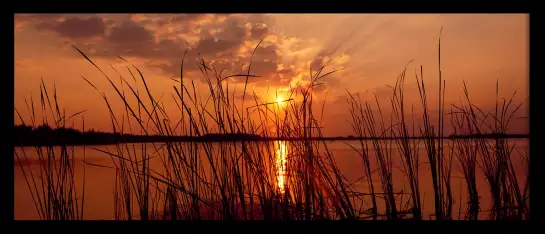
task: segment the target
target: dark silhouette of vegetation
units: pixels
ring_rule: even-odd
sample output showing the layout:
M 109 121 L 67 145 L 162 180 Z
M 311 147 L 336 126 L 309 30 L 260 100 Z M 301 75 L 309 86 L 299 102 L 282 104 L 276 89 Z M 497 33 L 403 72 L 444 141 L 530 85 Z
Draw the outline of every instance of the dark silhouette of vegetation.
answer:
M 41 125 L 36 128 L 24 125 L 15 125 L 15 146 L 35 146 L 58 145 L 102 145 L 124 143 L 168 142 L 211 141 L 230 141 L 253 140 L 262 140 L 260 136 L 252 134 L 237 133 L 217 134 L 205 134 L 202 136 L 170 136 L 148 135 L 140 135 L 113 133 L 103 132 L 91 130 L 83 132 L 72 128 L 52 128 L 47 125 Z
M 497 103 L 496 114 L 485 113 L 471 103 L 466 89 L 467 104 L 452 107 L 450 113 L 445 113 L 444 92 L 446 86 L 439 67 L 438 124 L 431 121 L 422 68 L 416 78 L 423 110 L 422 126 L 409 125 L 403 91 L 404 71 L 393 89 L 391 123 L 386 123 L 385 113 L 379 107 L 377 114 L 369 103 L 358 100 L 351 94 L 349 99 L 351 119 L 350 123 L 356 136 L 342 137 L 324 137 L 321 131 L 321 117 L 314 112 L 313 91 L 330 72 L 322 74 L 325 65 L 311 69 L 311 76 L 308 86 L 292 88 L 288 102 L 280 108 L 277 103 L 265 103 L 254 94 L 255 105 L 247 107 L 243 101 L 240 106 L 234 103 L 234 93 L 229 94 L 228 78 L 235 76 L 246 78 L 243 93 L 245 99 L 248 77 L 258 77 L 250 74 L 251 60 L 246 74 L 223 76 L 201 58 L 198 64 L 207 81 L 209 100 L 196 95 L 195 84 L 184 80 L 182 59 L 179 85 L 174 86 L 173 98 L 182 114 L 180 122 L 169 118 L 162 101 L 151 94 L 145 78 L 137 67 L 127 68 L 135 83 L 130 84 L 122 75 L 118 85 L 84 53 L 75 48 L 85 59 L 101 72 L 124 104 L 125 110 L 122 116 L 113 112 L 108 98 L 88 80 L 84 78 L 103 98 L 109 111 L 113 133 L 81 132 L 65 127 L 65 116 L 58 106 L 54 90 L 54 105 L 50 104 L 45 85 L 41 86 L 41 105 L 42 115 L 49 109 L 55 115 L 56 130 L 44 124 L 37 127 L 16 126 L 16 145 L 49 145 L 32 147 L 37 151 L 41 161 L 50 162 L 59 157 L 50 145 L 61 144 L 61 167 L 55 167 L 53 163 L 42 164 L 46 180 L 39 181 L 30 169 L 23 169 L 32 197 L 41 219 L 83 219 L 83 202 L 84 192 L 77 196 L 72 177 L 66 175 L 73 172 L 74 151 L 68 150 L 67 144 L 115 144 L 115 149 L 106 151 L 90 147 L 110 156 L 115 166 L 101 165 L 85 162 L 93 166 L 115 169 L 114 206 L 115 219 L 169 219 L 276 220 L 357 219 L 425 219 L 432 216 L 439 220 L 454 220 L 453 210 L 454 204 L 467 204 L 464 219 L 477 220 L 484 205 L 480 203 L 482 194 L 476 186 L 476 170 L 482 169 L 491 194 L 490 219 L 524 219 L 528 217 L 528 179 L 523 187 L 519 186 L 513 164 L 514 145 L 510 145 L 506 138 L 528 136 L 506 134 L 509 121 L 518 108 L 510 109 L 511 100 L 502 106 Z M 361 158 L 364 168 L 360 173 L 362 177 L 355 181 L 345 178 L 328 146 L 327 140 L 360 140 L 361 149 L 353 148 Z M 467 187 L 467 201 L 454 201 L 451 181 L 452 163 L 456 157 L 461 165 Z M 393 178 L 394 166 L 393 157 L 401 157 L 404 175 L 411 188 L 404 192 Z M 424 169 L 431 170 L 432 198 L 421 196 L 420 172 Z M 457 128 L 454 135 L 444 136 L 445 116 L 450 116 L 453 127 Z M 164 173 L 159 173 L 150 167 L 151 157 L 160 157 Z M 434 200 L 433 214 L 425 217 L 423 205 L 425 199 Z M 142 135 L 132 135 L 123 133 L 125 127 L 131 132 L 133 127 L 142 128 Z M 369 183 L 369 191 L 362 191 L 354 185 L 361 181 Z M 122 144 L 126 142 L 164 142 L 164 144 Z M 15 153 L 18 160 L 27 160 L 24 146 L 21 154 Z M 35 126 L 33 101 L 28 109 Z M 124 125 L 127 118 L 131 118 L 139 126 Z M 153 127 L 154 135 L 146 130 L 148 124 Z M 527 162 L 527 155 L 520 154 L 521 161 Z M 276 132 L 267 127 L 271 121 L 274 125 Z M 126 101 L 131 94 L 137 102 Z M 429 162 L 419 162 L 420 154 Z M 403 195 L 409 195 L 408 201 L 403 202 Z M 144 86 L 144 91 L 138 88 L 138 83 Z M 157 156 L 151 156 L 150 151 L 157 152 Z M 183 136 L 178 136 L 173 132 L 182 132 Z M 444 141 L 447 137 L 455 140 Z
M 14 139 L 16 146 L 35 146 L 58 145 L 104 145 L 122 143 L 170 142 L 174 142 L 209 141 L 215 142 L 224 141 L 276 141 L 280 140 L 287 141 L 301 141 L 305 138 L 283 137 L 263 137 L 255 134 L 233 133 L 222 133 L 224 134 L 212 133 L 206 134 L 202 136 L 175 136 L 141 135 L 113 133 L 96 131 L 92 129 L 88 131 L 82 132 L 73 128 L 53 128 L 47 125 L 41 125 L 36 128 L 22 124 L 14 127 L 15 134 Z M 480 138 L 487 139 L 510 138 L 528 138 L 528 134 L 512 134 L 492 133 L 490 134 L 452 135 L 443 138 L 452 139 L 465 139 Z M 401 137 L 372 137 L 338 136 L 336 137 L 311 137 L 305 140 L 326 140 L 328 141 L 339 140 L 397 140 Z M 409 136 L 405 139 L 424 139 L 424 137 L 418 136 Z

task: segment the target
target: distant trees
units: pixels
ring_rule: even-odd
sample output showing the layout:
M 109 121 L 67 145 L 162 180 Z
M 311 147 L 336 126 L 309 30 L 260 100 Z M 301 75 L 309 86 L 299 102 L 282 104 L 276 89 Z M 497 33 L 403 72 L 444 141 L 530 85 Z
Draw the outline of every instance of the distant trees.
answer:
M 15 132 L 18 133 L 24 134 L 28 134 L 32 133 L 33 129 L 33 127 L 32 126 L 20 125 L 16 125 L 15 128 Z
M 15 125 L 15 145 L 23 146 L 46 145 L 73 145 L 96 144 L 113 144 L 123 142 L 155 142 L 178 141 L 210 141 L 239 140 L 258 140 L 262 138 L 258 135 L 239 133 L 215 134 L 206 134 L 202 136 L 191 137 L 187 136 L 166 136 L 150 135 L 144 136 L 128 134 L 110 133 L 96 131 L 92 129 L 84 132 L 71 128 L 58 128 L 54 129 L 47 125 L 41 125 L 37 127 L 22 125 Z
M 24 125 L 14 125 L 14 141 L 15 145 L 50 145 L 73 144 L 83 144 L 106 143 L 115 142 L 115 140 L 108 136 L 112 134 L 107 133 L 95 132 L 94 130 L 83 133 L 76 129 L 63 127 L 54 129 L 47 125 L 42 125 L 35 127 Z

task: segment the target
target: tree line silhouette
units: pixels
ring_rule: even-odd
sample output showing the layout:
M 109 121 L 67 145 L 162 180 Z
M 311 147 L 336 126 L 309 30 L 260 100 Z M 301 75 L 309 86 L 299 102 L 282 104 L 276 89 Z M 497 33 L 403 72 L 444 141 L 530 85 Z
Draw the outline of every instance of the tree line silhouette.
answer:
M 347 136 L 325 137 L 312 137 L 307 139 L 283 137 L 263 137 L 255 134 L 235 133 L 225 133 L 207 134 L 200 136 L 176 136 L 154 135 L 143 135 L 125 134 L 96 131 L 92 129 L 88 131 L 82 132 L 73 128 L 52 128 L 47 125 L 42 125 L 35 127 L 24 125 L 15 125 L 15 133 L 14 140 L 15 146 L 30 146 L 53 145 L 101 145 L 123 143 L 171 142 L 189 141 L 261 141 L 290 140 L 366 140 L 377 139 L 368 137 L 360 137 L 351 135 Z M 506 134 L 490 133 L 488 134 L 464 135 L 452 135 L 444 137 L 448 139 L 461 138 L 529 138 L 528 134 Z M 392 140 L 397 139 L 392 137 L 383 137 L 384 140 Z M 414 136 L 407 139 L 421 139 L 424 137 Z
M 228 140 L 232 141 L 243 140 L 258 140 L 262 138 L 257 135 L 240 133 L 218 134 L 208 134 L 201 136 L 178 136 L 144 135 L 125 134 L 104 132 L 96 131 L 92 129 L 88 131 L 82 132 L 76 129 L 63 127 L 59 128 L 52 128 L 47 125 L 42 125 L 35 127 L 24 125 L 15 125 L 15 132 L 14 141 L 16 146 L 29 146 L 52 145 L 95 145 L 137 142 L 157 142 L 180 141 L 223 141 Z

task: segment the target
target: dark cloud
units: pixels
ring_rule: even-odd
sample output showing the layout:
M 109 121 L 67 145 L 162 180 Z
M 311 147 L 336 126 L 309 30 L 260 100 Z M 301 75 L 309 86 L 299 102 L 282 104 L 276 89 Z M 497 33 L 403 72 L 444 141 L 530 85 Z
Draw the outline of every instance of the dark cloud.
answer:
M 105 36 L 104 40 L 94 46 L 95 52 L 90 54 L 96 56 L 114 58 L 118 56 L 125 57 L 134 57 L 152 60 L 159 60 L 168 59 L 175 56 L 182 56 L 178 53 L 183 53 L 184 42 L 180 40 L 160 40 L 156 42 L 154 38 L 156 34 L 139 23 L 129 20 L 128 20 L 120 24 L 112 27 L 109 34 Z
M 216 26 L 207 30 L 201 30 L 201 37 L 196 47 L 194 50 L 204 56 L 208 57 L 212 57 L 219 56 L 222 54 L 226 54 L 232 57 L 235 55 L 235 51 L 244 45 L 246 32 L 246 28 L 244 26 L 244 22 L 236 17 L 230 17 L 222 24 Z M 212 35 L 211 30 L 220 30 L 216 35 Z
M 237 74 L 242 73 L 242 67 L 240 64 L 238 65 L 237 61 L 231 60 L 216 60 L 211 63 L 212 70 L 213 69 L 215 69 L 219 74 L 221 71 L 222 75 L 224 75 L 228 73 L 232 74 L 236 73 Z
M 84 49 L 89 56 L 114 59 L 118 56 L 128 59 L 141 59 L 146 61 L 147 66 L 158 69 L 168 77 L 180 77 L 180 67 L 184 51 L 188 48 L 184 64 L 184 75 L 193 78 L 197 75 L 202 75 L 197 61 L 203 58 L 211 68 L 213 67 L 224 76 L 243 73 L 247 72 L 249 62 L 252 61 L 251 73 L 262 77 L 249 80 L 258 84 L 271 85 L 288 84 L 296 74 L 293 69 L 285 66 L 280 66 L 281 60 L 277 45 L 273 42 L 266 42 L 256 49 L 255 54 L 251 57 L 255 42 L 273 31 L 270 18 L 262 15 L 227 15 L 180 14 L 168 16 L 148 15 L 134 15 L 112 21 L 112 17 L 102 18 L 96 16 L 84 18 L 71 16 L 63 21 L 58 20 L 58 16 L 22 16 L 23 20 L 34 19 L 41 20 L 41 28 L 54 31 L 64 37 L 75 39 L 102 35 L 102 39 L 78 47 Z M 190 35 L 191 43 L 186 41 L 184 36 L 178 35 Z M 246 79 L 233 78 L 235 82 L 242 81 Z M 82 41 L 73 41 L 77 45 Z M 41 18 L 54 19 L 46 21 Z M 162 26 L 169 23 L 168 28 Z M 197 36 L 198 40 L 191 38 Z M 247 27 L 248 22 L 251 27 Z
M 254 74 L 261 76 L 268 77 L 274 75 L 275 72 L 276 74 L 277 65 L 276 61 L 252 61 L 251 68 L 251 73 Z
M 153 41 L 154 33 L 143 26 L 133 21 L 128 20 L 124 22 L 119 26 L 113 27 L 108 37 L 108 41 L 117 44 L 127 44 L 125 43 L 134 44 L 147 43 Z
M 268 85 L 288 85 L 293 77 L 298 74 L 290 67 L 286 68 L 279 68 L 280 63 L 280 57 L 278 54 L 278 48 L 275 44 L 267 46 L 261 46 L 257 48 L 253 57 L 251 58 L 252 64 L 250 73 L 261 76 L 258 78 L 251 81 L 259 84 Z
M 243 46 L 246 39 L 246 29 L 244 25 L 244 21 L 236 17 L 229 17 L 226 21 L 221 24 L 212 27 L 201 31 L 201 37 L 196 47 L 194 50 L 207 58 L 225 55 L 232 57 L 235 55 L 236 50 Z M 212 35 L 211 30 L 215 30 L 219 31 L 216 35 Z
M 251 78 L 247 81 L 250 83 L 255 83 L 259 85 L 288 85 L 291 80 L 297 73 L 291 68 L 285 68 L 277 70 L 279 65 L 278 56 L 276 52 L 276 46 L 272 45 L 257 50 L 252 62 L 250 73 L 261 77 Z M 224 77 L 236 74 L 246 74 L 250 60 L 249 54 L 248 57 L 234 57 L 223 59 L 210 59 L 204 58 L 206 64 L 210 69 L 214 69 Z M 186 56 L 184 67 L 184 73 L 191 73 L 191 79 L 197 75 L 204 79 L 204 77 L 199 69 L 197 59 L 200 63 L 201 56 L 196 55 L 197 51 L 202 52 L 198 50 L 190 50 Z M 167 63 L 153 66 L 160 69 L 169 76 L 180 76 L 180 68 L 181 56 L 176 59 L 174 59 Z M 229 81 L 238 82 L 245 82 L 245 77 L 232 77 Z M 258 52 L 263 52 L 262 54 Z
M 257 61 L 262 60 L 268 60 L 276 62 L 278 59 L 278 51 L 277 53 L 278 47 L 275 45 L 277 44 L 271 44 L 273 45 L 265 46 L 261 45 L 261 46 L 255 49 L 254 60 L 254 61 L 257 60 Z
M 172 17 L 171 22 L 176 23 L 184 23 L 191 22 L 206 18 L 207 15 L 205 14 L 179 14 Z
M 219 53 L 231 51 L 241 46 L 241 42 L 237 41 L 220 39 L 208 38 L 204 39 L 201 39 L 199 42 L 197 46 L 194 50 L 203 55 L 211 55 L 213 56 Z
M 22 24 L 31 23 L 39 30 L 48 32 L 52 32 L 62 37 L 72 39 L 78 39 L 104 36 L 107 26 L 112 23 L 104 20 L 100 17 L 94 15 L 54 14 L 17 14 L 14 18 L 16 26 Z
M 99 17 L 90 17 L 86 19 L 81 19 L 77 17 L 72 17 L 66 19 L 58 24 L 53 26 L 52 29 L 61 36 L 71 38 L 83 38 L 97 36 L 103 36 L 105 33 L 105 29 L 106 29 L 104 21 Z
M 245 39 L 246 29 L 244 25 L 245 23 L 241 18 L 237 17 L 229 17 L 226 21 L 226 26 L 222 33 L 219 34 L 219 37 L 228 39 L 230 40 L 242 42 Z
M 112 28 L 110 33 L 103 44 L 98 46 L 108 47 L 108 50 L 99 50 L 94 56 L 130 56 L 155 60 L 153 67 L 159 68 L 169 75 L 179 75 L 179 67 L 184 51 L 190 44 L 182 38 L 164 38 L 156 43 L 154 40 L 155 32 L 142 25 L 149 19 L 145 17 L 136 17 L 138 22 L 130 20 Z M 203 56 L 206 60 L 213 61 L 217 60 L 221 57 L 233 58 L 237 50 L 244 45 L 246 32 L 244 25 L 244 20 L 236 19 L 230 19 L 201 31 L 200 38 L 194 48 L 190 48 L 186 57 L 185 69 L 191 70 L 192 69 L 198 70 L 196 63 L 198 53 Z M 206 15 L 187 14 L 189 15 L 177 15 L 173 17 L 175 21 L 180 22 L 184 21 L 188 22 L 203 19 Z M 222 64 L 226 66 L 234 65 L 234 62 Z M 209 32 L 213 29 L 218 32 L 213 35 Z M 161 65 L 157 65 L 159 61 L 163 61 Z M 241 67 L 240 63 L 237 67 Z
M 169 77 L 172 77 L 179 78 L 181 74 L 181 60 L 180 62 L 176 61 L 169 61 L 157 64 L 152 64 L 148 65 L 149 67 L 158 69 L 162 72 Z M 198 78 L 195 76 L 200 76 L 200 73 L 197 62 L 193 60 L 194 61 L 186 61 L 184 64 L 183 70 L 184 72 L 183 76 L 187 78 L 193 79 Z
M 267 25 L 266 24 L 258 23 L 260 24 L 255 24 L 252 26 L 251 33 L 251 38 L 254 40 L 259 40 L 263 38 L 268 34 L 269 30 Z
M 274 25 L 274 18 L 273 18 L 270 16 L 262 14 L 252 14 L 247 17 L 247 21 L 250 22 L 257 24 L 263 24 L 270 25 Z
M 14 20 L 19 22 L 28 21 L 52 21 L 62 18 L 63 15 L 61 14 L 15 14 L 14 16 Z

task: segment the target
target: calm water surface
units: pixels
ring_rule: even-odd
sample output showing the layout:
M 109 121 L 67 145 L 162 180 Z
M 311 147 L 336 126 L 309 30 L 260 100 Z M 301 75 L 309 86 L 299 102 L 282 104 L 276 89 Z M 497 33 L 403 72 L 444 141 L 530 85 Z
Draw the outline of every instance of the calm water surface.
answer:
M 114 194 L 116 173 L 115 169 L 96 166 L 116 167 L 115 162 L 108 154 L 92 149 L 88 146 L 74 146 L 75 166 L 74 177 L 79 198 L 83 187 L 83 179 L 85 174 L 85 194 L 84 219 L 114 219 Z M 38 180 L 40 164 L 35 148 L 31 147 L 16 147 L 16 151 L 21 158 L 26 153 L 27 159 L 19 162 L 15 156 L 14 175 L 14 215 L 15 219 L 35 219 L 39 218 L 21 167 L 23 167 L 28 177 L 30 168 L 34 173 L 34 177 Z M 340 171 L 349 181 L 353 182 L 358 191 L 365 193 L 369 192 L 367 180 L 361 179 L 364 174 L 363 166 L 360 154 L 346 144 L 349 144 L 357 149 L 361 149 L 360 143 L 356 141 L 333 141 L 327 143 L 328 149 L 332 154 Z M 268 153 L 276 158 L 267 161 L 279 169 L 274 174 L 278 188 L 283 191 L 289 180 L 286 168 L 289 167 L 289 158 L 294 151 L 290 142 L 272 142 L 273 152 Z M 420 188 L 425 216 L 433 213 L 433 190 L 429 166 L 422 142 L 419 151 L 420 166 L 419 170 Z M 467 200 L 466 186 L 458 161 L 455 157 L 452 164 L 452 187 L 454 191 L 454 217 L 458 216 L 459 205 L 462 205 L 462 217 L 465 210 L 464 206 Z M 395 144 L 390 144 L 392 148 L 394 192 L 410 192 L 406 177 L 403 172 L 402 162 Z M 150 159 L 150 168 L 160 173 L 165 171 L 163 161 L 167 153 L 163 143 L 145 143 L 146 153 L 154 158 Z M 487 183 L 481 169 L 477 167 L 477 184 L 483 210 L 489 207 L 490 197 Z M 519 183 L 523 186 L 525 179 L 525 166 L 519 159 L 516 150 L 513 154 L 513 161 Z M 231 154 L 240 148 L 240 143 L 232 143 L 231 149 L 219 147 L 219 143 L 214 143 L 214 155 L 224 155 L 226 150 L 232 150 Z M 518 140 L 509 141 L 522 153 L 528 153 L 528 140 Z M 102 151 L 116 152 L 116 145 L 108 145 L 106 146 L 91 146 Z M 141 155 L 142 144 L 128 144 L 130 149 L 135 146 L 137 156 Z M 380 189 L 380 178 L 377 173 L 373 178 L 376 188 Z M 375 157 L 371 156 L 373 170 L 378 168 Z M 207 162 L 204 152 L 200 156 L 203 163 Z M 479 218 L 486 218 L 489 213 L 483 212 Z M 406 203 L 409 197 L 406 195 L 401 202 Z M 267 151 L 270 147 L 263 146 L 262 151 Z M 450 143 L 446 140 L 445 147 Z

